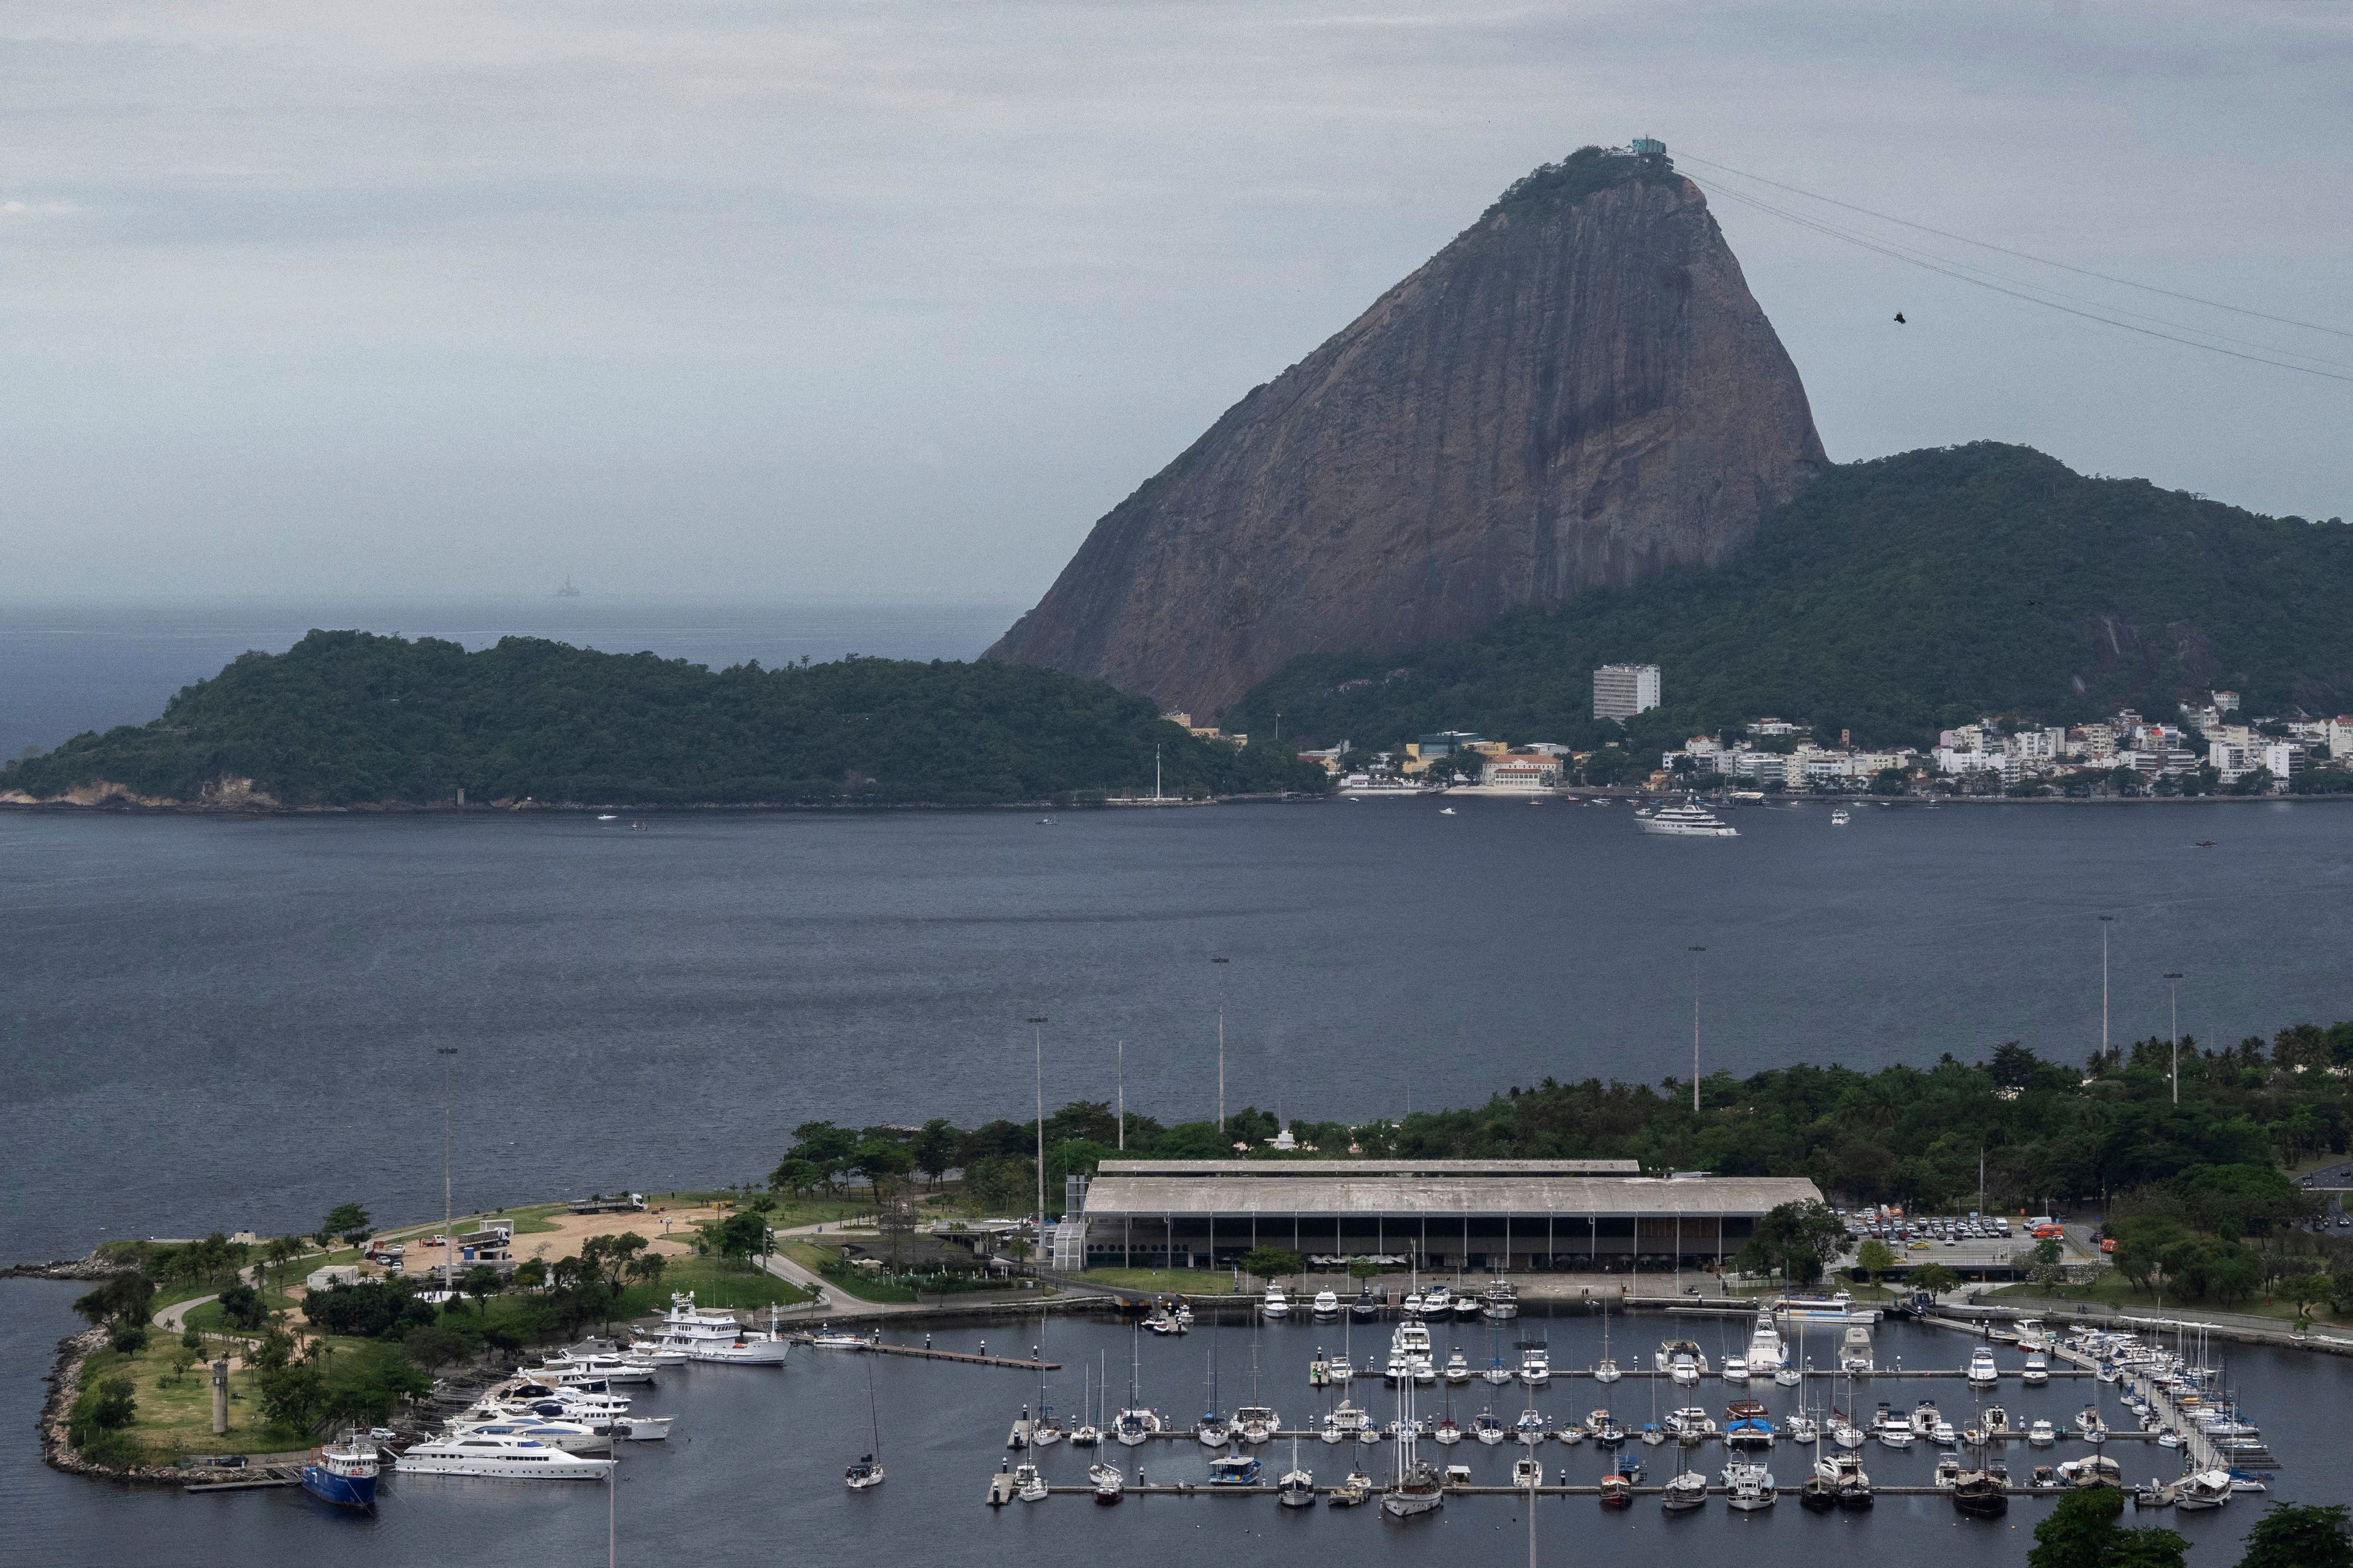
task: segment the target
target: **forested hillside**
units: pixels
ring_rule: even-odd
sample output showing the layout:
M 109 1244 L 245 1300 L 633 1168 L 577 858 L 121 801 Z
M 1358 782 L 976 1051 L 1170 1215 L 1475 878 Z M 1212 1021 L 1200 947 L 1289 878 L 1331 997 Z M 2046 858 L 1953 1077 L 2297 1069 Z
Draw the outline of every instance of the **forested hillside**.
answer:
M 1272 749 L 1201 740 L 1158 718 L 1150 703 L 1099 682 L 1009 663 L 917 663 L 862 658 L 769 670 L 753 664 L 719 670 L 646 654 L 621 657 L 516 637 L 474 654 L 451 642 L 315 630 L 283 655 L 248 654 L 174 698 L 155 722 L 77 737 L 52 753 L 9 763 L 0 794 L 42 800 L 111 784 L 145 799 L 190 802 L 253 791 L 285 805 L 448 803 L 462 787 L 472 800 L 658 805 L 754 803 L 988 804 L 1153 788 L 1155 746 L 1168 793 L 1229 794 L 1324 787 L 1324 773 Z
M 2142 481 L 2086 477 L 2031 448 L 1984 443 L 1836 467 L 1763 521 L 1755 546 L 1719 568 L 1680 570 L 1642 587 L 1591 592 L 1556 609 L 1514 612 L 1463 640 L 1405 657 L 1313 656 L 1293 661 L 1226 716 L 1229 727 L 1262 733 L 1280 712 L 1285 737 L 1377 747 L 1431 730 L 1472 729 L 1493 738 L 1591 745 L 1621 731 L 1591 720 L 1591 670 L 1608 661 L 1661 665 L 1665 705 L 1630 726 L 1638 739 L 1669 743 L 1767 713 L 1810 724 L 1818 737 L 1851 728 L 1858 743 L 1917 744 L 1982 714 L 2077 722 L 2128 707 L 2170 719 L 2178 701 L 2220 686 L 2242 692 L 2247 711 L 2337 713 L 2353 707 L 2353 533 L 2339 521 L 2266 517 Z

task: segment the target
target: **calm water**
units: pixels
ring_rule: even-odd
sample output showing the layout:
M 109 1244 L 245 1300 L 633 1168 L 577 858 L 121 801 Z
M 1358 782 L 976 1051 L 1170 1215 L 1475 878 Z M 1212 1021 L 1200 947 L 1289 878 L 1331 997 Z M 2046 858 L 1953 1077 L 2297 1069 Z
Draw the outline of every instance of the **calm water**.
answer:
M 1131 1498 L 1109 1511 L 1079 1496 L 991 1510 L 980 1500 L 1013 1415 L 1038 1390 L 1023 1373 L 799 1352 L 781 1372 L 697 1367 L 667 1371 L 638 1405 L 681 1417 L 670 1443 L 630 1449 L 617 1498 L 621 1562 L 740 1563 L 794 1560 L 827 1542 L 867 1561 L 1024 1564 L 1045 1561 L 1175 1561 L 1178 1552 L 1247 1565 L 1325 1561 L 1510 1563 L 1525 1561 L 1526 1517 L 1512 1498 L 1455 1499 L 1435 1519 L 1398 1525 L 1372 1510 L 1282 1510 L 1271 1498 Z M 459 1541 L 472 1562 L 568 1566 L 604 1562 L 607 1500 L 601 1489 L 418 1478 L 392 1483 L 373 1519 L 341 1518 L 292 1490 L 188 1499 L 100 1488 L 45 1470 L 33 1457 L 27 1422 L 9 1421 L 0 1453 L 0 1555 L 15 1560 L 214 1568 L 220 1563 L 408 1564 L 442 1556 Z M 1546 1563 L 1735 1560 L 1764 1568 L 1810 1568 L 1827 1551 L 1880 1561 L 2015 1565 L 2049 1504 L 2017 1499 L 2002 1521 L 1963 1521 L 1941 1498 L 1884 1498 L 1871 1514 L 1810 1516 L 1790 1498 L 1767 1513 L 1736 1516 L 1718 1500 L 1695 1516 L 1667 1520 L 1651 1500 L 1614 1515 L 1585 1497 L 1538 1503 L 1538 1553 Z M 1215 1347 L 1222 1406 L 1245 1403 L 1255 1351 L 1263 1394 L 1288 1423 L 1321 1416 L 1325 1396 L 1305 1386 L 1304 1366 L 1316 1344 L 1339 1345 L 1337 1326 L 1296 1325 L 1258 1333 L 1235 1328 L 1140 1345 L 1145 1398 L 1182 1423 L 1205 1404 L 1207 1361 Z M 2245 1402 L 2285 1459 L 2275 1495 L 2295 1500 L 2342 1500 L 2353 1451 L 2339 1416 L 2353 1391 L 2353 1366 L 2241 1351 L 2229 1364 Z M 1130 1334 L 1105 1323 L 1058 1321 L 936 1334 L 942 1348 L 1043 1349 L 1062 1364 L 1050 1395 L 1065 1411 L 1082 1403 L 1082 1367 L 1109 1366 L 1117 1405 L 1125 1396 Z M 52 1336 L 67 1328 L 66 1287 L 14 1288 L 0 1329 L 0 1398 L 27 1409 Z M 2192 1563 L 2226 1568 L 2259 1510 L 2244 1498 L 2218 1514 L 2158 1517 L 2193 1540 Z M 1966 1359 L 1960 1337 L 1893 1326 L 1880 1333 L 1883 1363 L 1945 1367 Z M 1556 1366 L 1589 1365 L 1601 1351 L 1599 1320 L 1525 1318 L 1510 1332 L 1551 1338 Z M 1191 1441 L 1108 1451 L 1154 1481 L 1206 1479 L 1206 1451 Z M 840 1484 L 841 1467 L 868 1447 L 871 1364 L 890 1479 L 876 1492 L 852 1497 Z M 2057 1383 L 2039 1393 L 2009 1386 L 1999 1396 L 2017 1419 L 2067 1421 L 2086 1395 L 2083 1385 Z M 1934 1397 L 1953 1416 L 1973 1403 L 1961 1383 L 1902 1380 L 1864 1388 L 1860 1405 Z M 1383 1474 L 1388 1450 L 1306 1444 L 1300 1459 L 1328 1485 L 1352 1465 Z M 1926 1485 L 1936 1458 L 1924 1445 L 1900 1455 L 1871 1445 L 1865 1465 L 1884 1484 Z M 1462 1444 L 1441 1453 L 1485 1484 L 1505 1484 L 1517 1447 Z M 1546 1443 L 1546 1477 L 1591 1483 L 1607 1467 L 1599 1449 Z M 1579 1417 L 1605 1395 L 1590 1381 L 1558 1380 L 1538 1403 L 1556 1421 Z M 1670 1331 L 1662 1319 L 1615 1319 L 1612 1348 L 1624 1360 Z M 1648 1380 L 1627 1380 L 1605 1396 L 1620 1416 L 1651 1420 Z M 2112 1445 L 2129 1479 L 2173 1473 L 2153 1447 Z M 1082 1485 L 1088 1455 L 1059 1447 L 1043 1460 L 1050 1481 Z M 1467 1325 L 1438 1340 L 1483 1362 L 1488 1331 Z M 1785 1487 L 1802 1479 L 1807 1458 L 1782 1445 L 1772 1463 Z M 2010 1456 L 2015 1469 L 2082 1453 L 2072 1444 Z M 1658 1475 L 1672 1472 L 1676 1448 L 1632 1446 Z M 1479 1384 L 1456 1394 L 1458 1419 L 1478 1411 L 1486 1391 Z M 1715 1324 L 1675 1322 L 1715 1355 Z M 1717 1382 L 1699 1393 L 1718 1417 L 1733 1391 Z M 1794 1404 L 1788 1390 L 1752 1390 L 1778 1413 Z M 1384 1420 L 1393 1407 L 1377 1381 L 1363 1394 Z M 1258 1450 L 1276 1471 L 1288 1467 L 1288 1444 Z M 1516 1415 L 1525 1395 L 1499 1390 L 1498 1414 Z M 1721 1447 L 1695 1451 L 1704 1468 L 1721 1468 Z

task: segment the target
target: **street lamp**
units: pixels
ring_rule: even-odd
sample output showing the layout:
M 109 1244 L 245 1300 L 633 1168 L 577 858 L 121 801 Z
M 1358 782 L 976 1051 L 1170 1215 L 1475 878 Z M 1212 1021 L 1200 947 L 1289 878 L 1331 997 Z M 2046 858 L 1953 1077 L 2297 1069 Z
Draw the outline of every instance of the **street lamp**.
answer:
M 1695 1117 L 1700 1113 L 1700 1020 L 1698 955 L 1705 951 L 1704 946 L 1694 945 L 1687 950 L 1694 955 L 1692 962 L 1693 1026 L 1694 1045 L 1693 1105 Z
M 1116 1058 L 1115 1079 L 1116 1086 L 1117 1148 L 1124 1154 L 1124 1037 L 1115 1043 Z
M 2171 994 L 2171 1098 L 2173 1105 L 2179 1105 L 2179 1031 L 2178 1003 L 2179 983 L 2183 976 L 2180 972 L 2168 972 L 2164 976 L 2169 983 Z
M 1030 1016 L 1028 1020 L 1033 1024 L 1033 1052 L 1037 1100 L 1037 1233 L 1039 1250 L 1043 1251 L 1046 1245 L 1042 1076 L 1042 1024 L 1049 1020 L 1043 1016 Z
M 1219 984 L 1218 1021 L 1217 1125 L 1222 1138 L 1226 1127 L 1224 1104 L 1225 1095 L 1225 1029 L 1224 1006 L 1225 970 L 1221 967 L 1218 969 Z M 1211 959 L 1213 965 L 1225 966 L 1230 961 L 1221 955 Z
M 435 1049 L 444 1067 L 444 1142 L 445 1224 L 442 1238 L 444 1252 L 444 1282 L 445 1302 L 454 1298 L 454 1261 L 455 1254 L 451 1177 L 451 1115 L 450 1074 L 451 1061 L 459 1047 L 445 1046 Z
M 2101 923 L 2103 969 L 2102 1039 L 2101 1059 L 2105 1067 L 2110 1054 L 2109 1033 L 2109 927 L 2116 918 L 2111 915 L 2099 915 L 2098 920 Z

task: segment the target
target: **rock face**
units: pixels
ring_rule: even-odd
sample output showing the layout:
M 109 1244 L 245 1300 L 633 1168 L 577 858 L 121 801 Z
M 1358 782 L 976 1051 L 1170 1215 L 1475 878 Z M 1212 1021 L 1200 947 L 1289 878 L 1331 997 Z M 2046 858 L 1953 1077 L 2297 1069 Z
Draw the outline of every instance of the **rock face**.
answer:
M 1674 564 L 1714 564 L 1749 542 L 1761 514 L 1791 495 L 1826 462 L 1799 379 L 1696 189 L 1662 155 L 1628 156 L 1588 149 L 1519 182 L 1472 227 L 1312 354 L 1243 398 L 1176 459 L 1102 519 L 1047 595 L 988 654 L 1102 679 L 1201 715 L 1216 713 L 1292 658 L 1310 652 L 1405 651 L 1466 634 L 1511 608 L 1646 579 Z

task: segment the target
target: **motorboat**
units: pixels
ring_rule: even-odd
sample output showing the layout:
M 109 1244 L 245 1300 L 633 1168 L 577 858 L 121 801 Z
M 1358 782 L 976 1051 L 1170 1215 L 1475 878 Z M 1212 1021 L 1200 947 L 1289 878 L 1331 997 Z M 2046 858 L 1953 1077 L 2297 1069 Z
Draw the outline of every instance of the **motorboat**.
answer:
M 1932 1485 L 1938 1490 L 1949 1489 L 1961 1471 L 1960 1462 L 1956 1456 L 1947 1455 L 1939 1458 L 1932 1473 Z
M 362 1511 L 374 1509 L 380 1472 L 380 1458 L 372 1437 L 348 1430 L 342 1441 L 322 1447 L 301 1469 L 301 1489 L 332 1505 Z
M 456 1432 L 415 1445 L 399 1456 L 396 1467 L 402 1476 L 440 1475 L 525 1479 L 604 1479 L 616 1460 L 585 1457 L 513 1433 Z
M 2075 1418 L 2075 1426 L 2079 1434 L 2085 1441 L 2094 1444 L 2104 1443 L 2108 1436 L 2108 1427 L 2094 1405 L 2086 1405 Z
M 1531 1343 L 1523 1346 L 1519 1373 L 1520 1380 L 1531 1388 L 1543 1386 L 1549 1382 L 1551 1375 L 1548 1358 L 1548 1349 L 1545 1344 Z
M 1452 1309 L 1452 1296 L 1449 1288 L 1441 1284 L 1429 1287 L 1422 1293 L 1419 1311 L 1426 1318 L 1451 1316 Z
M 1737 1353 L 1726 1355 L 1721 1369 L 1721 1376 L 1727 1384 L 1746 1384 L 1749 1377 L 1749 1370 L 1745 1357 Z
M 1683 1471 L 1667 1479 L 1662 1486 L 1662 1503 L 1665 1511 L 1672 1513 L 1690 1511 L 1704 1507 L 1708 1494 L 1705 1478 L 1700 1472 Z
M 2049 1447 L 2054 1443 L 2056 1435 L 2052 1423 L 2046 1419 L 2037 1418 L 2028 1429 L 2028 1443 L 2035 1447 Z
M 1915 1436 L 1933 1438 L 1940 1417 L 1935 1400 L 1922 1400 L 1915 1406 L 1909 1417 L 1909 1424 Z
M 1317 1321 L 1331 1321 L 1337 1319 L 1342 1309 L 1336 1292 L 1329 1289 L 1324 1289 L 1316 1293 L 1313 1300 L 1311 1310 L 1313 1318 Z
M 1787 1361 L 1786 1348 L 1769 1313 L 1759 1312 L 1744 1360 L 1752 1375 L 1768 1375 L 1784 1368 Z
M 1840 1350 L 1839 1365 L 1841 1371 L 1851 1373 L 1869 1373 L 1874 1370 L 1873 1343 L 1870 1328 L 1862 1323 L 1851 1324 L 1844 1331 Z
M 1916 1436 L 1909 1420 L 1900 1414 L 1883 1409 L 1873 1434 L 1883 1445 L 1899 1451 L 1909 1447 L 1915 1439 Z
M 1269 1284 L 1261 1306 L 1261 1315 L 1271 1321 L 1282 1321 L 1287 1319 L 1291 1310 L 1289 1300 L 1280 1286 Z
M 533 1417 L 474 1423 L 460 1422 L 451 1428 L 451 1436 L 510 1436 L 532 1440 L 546 1447 L 572 1453 L 610 1452 L 615 1435 L 586 1423 Z
M 1983 1426 L 1990 1438 L 2008 1435 L 2010 1429 L 2010 1415 L 2004 1406 L 1995 1404 L 1986 1407 L 1982 1416 Z
M 1846 807 L 1838 807 L 1833 810 L 1830 820 L 1832 826 L 1845 826 L 1851 823 L 1851 813 Z
M 1093 1487 L 1096 1504 L 1100 1506 L 1116 1505 L 1123 1498 L 1124 1483 L 1124 1472 L 1119 1467 L 1100 1463 L 1089 1467 L 1089 1477 Z
M 1359 1506 L 1370 1500 L 1373 1489 L 1373 1479 L 1360 1471 L 1352 1471 L 1327 1494 L 1327 1505 L 1335 1508 L 1347 1508 Z
M 1352 1361 L 1348 1354 L 1344 1352 L 1331 1357 L 1326 1363 L 1326 1380 L 1328 1384 L 1344 1387 L 1354 1380 L 1356 1373 Z
M 1380 1313 L 1380 1304 L 1368 1288 L 1360 1292 L 1351 1302 L 1348 1309 L 1350 1318 L 1354 1321 L 1367 1321 L 1377 1320 Z
M 1936 1419 L 1929 1436 L 1931 1441 L 1941 1447 L 1950 1448 L 1958 1443 L 1958 1434 L 1950 1420 L 1939 1415 Z
M 1483 1446 L 1497 1446 L 1504 1440 L 1508 1430 L 1502 1419 L 1489 1411 L 1483 1411 L 1472 1419 L 1472 1435 Z
M 688 1361 L 727 1364 L 781 1365 L 785 1363 L 790 1342 L 776 1330 L 776 1310 L 771 1306 L 769 1327 L 765 1336 L 737 1321 L 732 1312 L 696 1308 L 691 1291 L 674 1294 L 653 1343 L 658 1350 L 679 1352 Z
M 1261 1462 L 1254 1456 L 1238 1453 L 1233 1453 L 1212 1458 L 1209 1463 L 1209 1484 L 1214 1487 L 1257 1485 L 1262 1474 Z
M 1508 1280 L 1499 1278 L 1488 1286 L 1482 1295 L 1484 1313 L 1489 1319 L 1502 1321 L 1516 1318 L 1519 1310 L 1515 1289 Z
M 1621 1510 L 1630 1508 L 1633 1499 L 1633 1481 L 1625 1475 L 1613 1472 L 1599 1479 L 1599 1501 L 1602 1508 L 1614 1510 Z
M 1685 1444 L 1695 1444 L 1717 1433 L 1716 1424 L 1701 1406 L 1689 1406 L 1676 1409 L 1665 1418 L 1663 1425 L 1667 1433 Z
M 612 1384 L 651 1384 L 656 1378 L 656 1366 L 628 1355 L 557 1352 L 544 1359 L 534 1375 L 542 1380 L 560 1384 L 598 1380 Z
M 1966 1380 L 1973 1387 L 1988 1387 L 1999 1384 L 2000 1373 L 1994 1358 L 1989 1347 L 1979 1346 L 1973 1351 L 1965 1373 Z
M 1614 1447 L 1624 1443 L 1626 1433 L 1608 1408 L 1597 1408 L 1589 1413 L 1586 1426 L 1599 1447 Z
M 1452 1311 L 1457 1321 L 1474 1321 L 1486 1314 L 1487 1307 L 1482 1296 L 1465 1290 L 1455 1295 Z
M 1756 1510 L 1772 1507 L 1778 1497 L 1778 1488 L 1772 1472 L 1762 1464 L 1736 1462 L 1725 1466 L 1721 1475 L 1728 1505 L 1736 1510 Z
M 1677 1386 L 1695 1386 L 1707 1373 L 1709 1367 L 1706 1358 L 1694 1342 L 1688 1340 L 1662 1342 L 1653 1359 L 1655 1371 L 1668 1374 Z
M 1512 1483 L 1515 1488 L 1533 1489 L 1541 1485 L 1543 1474 L 1543 1463 L 1533 1457 L 1525 1456 L 1514 1462 L 1512 1469 Z
M 2042 1386 L 2048 1384 L 2050 1377 L 2047 1358 L 2040 1352 L 2027 1355 L 2021 1373 L 2021 1382 L 2027 1386 Z
M 1461 1351 L 1457 1347 L 1451 1353 L 1443 1369 L 1443 1380 L 1450 1385 L 1459 1386 L 1468 1384 L 1472 1379 L 1472 1372 Z
M 1423 1298 L 1418 1289 L 1408 1292 L 1402 1299 L 1400 1304 L 1400 1315 L 1408 1319 L 1416 1319 L 1421 1315 Z
M 1013 1484 L 1015 1494 L 1019 1500 L 1026 1503 L 1044 1500 L 1049 1496 L 1049 1488 L 1035 1462 L 1026 1460 L 1015 1468 L 1013 1474 Z
M 1694 801 L 1664 805 L 1647 815 L 1638 814 L 1638 824 L 1643 832 L 1666 836 L 1724 837 L 1738 837 L 1738 831 Z

